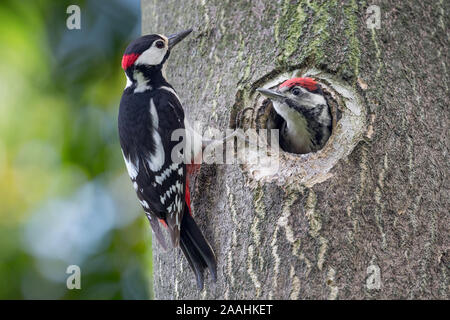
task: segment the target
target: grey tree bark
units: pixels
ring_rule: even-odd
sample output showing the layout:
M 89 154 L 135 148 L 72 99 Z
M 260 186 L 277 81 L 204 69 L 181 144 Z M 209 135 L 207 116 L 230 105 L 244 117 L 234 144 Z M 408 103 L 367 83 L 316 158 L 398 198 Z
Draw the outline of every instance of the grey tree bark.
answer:
M 157 244 L 153 244 L 154 290 L 156 299 L 413 299 L 449 299 L 449 166 L 448 21 L 450 1 L 391 1 L 387 0 L 357 1 L 258 0 L 248 1 L 168 1 L 142 0 L 143 33 L 171 33 L 191 27 L 195 31 L 172 52 L 166 73 L 185 106 L 189 118 L 223 130 L 230 127 L 238 110 L 245 107 L 246 99 L 266 78 L 297 68 L 316 68 L 341 79 L 359 94 L 366 109 L 364 134 L 352 152 L 333 167 L 328 178 L 312 186 L 292 183 L 282 185 L 254 180 L 240 165 L 204 165 L 192 186 L 194 216 L 212 246 L 218 259 L 218 282 L 214 284 L 206 277 L 205 289 L 198 293 L 193 275 L 180 251 L 162 252 Z M 379 6 L 381 14 L 380 29 L 369 29 L 366 23 L 372 16 L 365 11 L 371 4 Z

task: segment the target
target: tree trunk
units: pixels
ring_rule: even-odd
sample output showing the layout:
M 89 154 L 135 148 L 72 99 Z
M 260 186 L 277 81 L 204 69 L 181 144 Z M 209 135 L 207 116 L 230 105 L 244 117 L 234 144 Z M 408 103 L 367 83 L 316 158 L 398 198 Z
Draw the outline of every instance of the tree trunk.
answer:
M 352 146 L 320 181 L 305 183 L 295 176 L 285 183 L 255 179 L 242 165 L 203 165 L 192 186 L 193 210 L 197 222 L 214 249 L 218 263 L 218 281 L 214 284 L 207 275 L 203 292 L 197 291 L 194 276 L 180 250 L 163 251 L 153 243 L 155 298 L 163 299 L 447 299 L 449 292 L 449 233 L 448 88 L 448 1 L 311 1 L 297 0 L 212 1 L 142 0 L 143 34 L 156 33 L 169 34 L 192 27 L 195 31 L 172 52 L 167 69 L 168 79 L 178 92 L 189 118 L 222 130 L 233 126 L 237 112 L 247 106 L 260 83 L 295 69 L 317 69 L 348 85 L 361 98 L 363 131 Z M 380 29 L 368 28 L 366 20 L 374 18 L 366 9 L 377 4 L 381 13 Z M 309 160 L 295 155 L 298 164 Z

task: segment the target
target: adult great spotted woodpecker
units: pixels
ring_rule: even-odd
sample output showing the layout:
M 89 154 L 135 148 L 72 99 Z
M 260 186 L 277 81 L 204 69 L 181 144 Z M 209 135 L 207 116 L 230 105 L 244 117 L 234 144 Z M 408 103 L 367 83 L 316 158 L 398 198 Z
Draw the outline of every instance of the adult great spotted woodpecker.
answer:
M 172 141 L 172 133 L 176 130 L 186 128 L 184 110 L 174 89 L 166 80 L 164 74 L 164 67 L 172 48 L 193 30 L 187 30 L 168 37 L 156 34 L 142 36 L 128 45 L 121 63 L 127 78 L 127 84 L 124 90 L 120 104 L 118 124 L 120 142 L 126 166 L 139 200 L 147 216 L 158 242 L 166 248 L 161 226 L 167 228 L 174 247 L 180 247 L 196 276 L 197 287 L 201 290 L 204 282 L 203 271 L 208 268 L 214 281 L 217 277 L 215 256 L 211 247 L 202 234 L 191 214 L 188 174 L 186 162 L 173 160 L 172 151 L 179 141 Z
M 330 109 L 319 84 L 313 78 L 295 78 L 284 81 L 276 90 L 259 88 L 256 90 L 272 100 L 273 107 L 278 115 L 282 117 L 283 122 L 280 131 L 280 145 L 283 150 L 294 153 L 303 154 L 320 150 L 328 140 L 331 134 L 332 126 L 332 118 Z

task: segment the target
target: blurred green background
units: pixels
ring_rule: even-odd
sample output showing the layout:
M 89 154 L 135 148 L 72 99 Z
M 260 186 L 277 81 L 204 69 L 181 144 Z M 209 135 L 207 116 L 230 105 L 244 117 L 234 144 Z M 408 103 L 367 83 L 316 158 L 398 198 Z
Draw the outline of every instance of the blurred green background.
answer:
M 151 230 L 141 210 L 126 172 L 118 143 L 117 118 L 119 100 L 126 81 L 120 66 L 122 54 L 128 42 L 140 35 L 140 0 L 112 0 L 60 1 L 44 0 L 12 1 L 2 0 L 0 4 L 0 281 L 0 299 L 151 299 Z M 78 265 L 81 269 L 81 290 L 68 290 L 66 286 L 66 270 L 69 265 Z M 81 30 L 68 30 L 66 26 L 67 8 L 71 3 L 81 7 Z

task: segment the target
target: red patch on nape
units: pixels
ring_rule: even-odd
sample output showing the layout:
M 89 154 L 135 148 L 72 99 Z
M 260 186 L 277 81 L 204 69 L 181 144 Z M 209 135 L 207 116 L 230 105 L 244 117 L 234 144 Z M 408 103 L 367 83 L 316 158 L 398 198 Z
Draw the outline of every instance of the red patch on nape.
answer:
M 295 78 L 287 80 L 280 85 L 279 88 L 285 87 L 289 87 L 290 88 L 294 86 L 300 86 L 310 91 L 314 91 L 317 90 L 318 86 L 317 82 L 314 79 L 310 78 Z
M 139 56 L 139 54 L 124 54 L 122 60 L 122 66 L 123 70 L 125 70 L 135 62 Z

